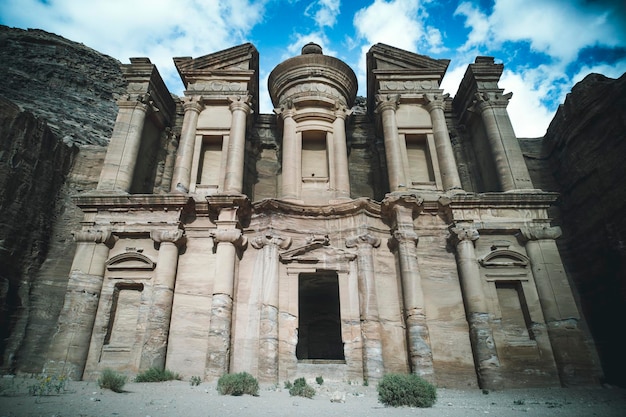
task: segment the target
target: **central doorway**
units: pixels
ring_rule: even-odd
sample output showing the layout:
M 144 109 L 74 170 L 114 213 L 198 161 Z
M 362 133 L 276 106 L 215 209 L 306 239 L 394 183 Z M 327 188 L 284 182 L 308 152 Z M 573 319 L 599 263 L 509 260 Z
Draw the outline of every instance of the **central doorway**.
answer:
M 345 360 L 343 342 L 341 336 L 341 325 L 338 277 L 337 273 L 332 271 L 314 273 L 300 273 L 299 278 L 299 332 L 298 343 L 296 347 L 296 355 L 298 360 Z

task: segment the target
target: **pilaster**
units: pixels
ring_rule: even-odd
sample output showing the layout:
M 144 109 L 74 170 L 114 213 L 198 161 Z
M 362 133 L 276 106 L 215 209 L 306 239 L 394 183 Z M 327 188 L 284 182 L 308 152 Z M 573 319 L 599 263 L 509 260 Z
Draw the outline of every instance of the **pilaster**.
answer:
M 346 139 L 346 128 L 345 119 L 353 112 L 337 101 L 335 107 L 335 119 L 333 123 L 333 153 L 332 158 L 334 165 L 334 171 L 335 175 L 334 182 L 337 199 L 350 199 L 350 186 L 348 164 L 348 157 Z
M 183 98 L 183 106 L 185 111 L 179 145 L 176 157 L 171 186 L 171 192 L 188 193 L 190 185 L 192 164 L 196 135 L 197 124 L 199 115 L 204 108 L 202 96 L 195 95 Z
M 227 154 L 224 188 L 226 193 L 241 193 L 243 188 L 243 180 L 245 141 L 247 117 L 252 111 L 250 104 L 252 96 L 232 96 L 228 98 L 230 103 L 229 108 L 232 114 L 232 116 Z
M 283 120 L 282 159 L 282 183 L 281 198 L 287 200 L 297 200 L 300 198 L 298 184 L 301 180 L 301 143 L 298 139 L 296 131 L 297 124 L 293 117 L 297 114 L 292 102 L 288 101 L 285 106 L 274 110 L 276 114 L 280 115 Z
M 399 139 L 396 115 L 395 113 L 399 103 L 399 94 L 379 95 L 376 95 L 376 113 L 381 114 L 387 166 L 390 189 L 392 192 L 406 189 L 406 181 L 402 161 L 402 157 L 403 153 Z

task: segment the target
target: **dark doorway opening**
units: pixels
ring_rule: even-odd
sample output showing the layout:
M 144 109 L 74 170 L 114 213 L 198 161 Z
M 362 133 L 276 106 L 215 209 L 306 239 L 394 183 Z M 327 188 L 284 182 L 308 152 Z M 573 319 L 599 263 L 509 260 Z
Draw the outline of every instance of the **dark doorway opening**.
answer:
M 341 332 L 341 327 L 338 276 L 336 272 L 321 272 L 319 273 L 303 273 L 299 275 L 299 334 L 296 355 L 298 360 L 345 360 Z

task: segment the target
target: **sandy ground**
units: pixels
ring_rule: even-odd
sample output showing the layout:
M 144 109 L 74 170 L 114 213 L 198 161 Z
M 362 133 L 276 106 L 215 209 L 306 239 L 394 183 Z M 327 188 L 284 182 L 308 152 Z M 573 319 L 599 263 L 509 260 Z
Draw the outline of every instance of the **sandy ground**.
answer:
M 512 390 L 483 392 L 479 390 L 438 389 L 438 399 L 433 408 L 396 408 L 386 407 L 378 402 L 376 388 L 371 386 L 367 387 L 342 383 L 324 383 L 321 387 L 314 384 L 318 394 L 312 399 L 291 397 L 286 389 L 262 389 L 258 397 L 247 396 L 235 397 L 218 395 L 214 384 L 204 383 L 193 388 L 187 381 L 174 381 L 158 383 L 126 383 L 123 394 L 101 389 L 93 382 L 69 382 L 66 391 L 58 395 L 36 397 L 28 395 L 28 387 L 34 380 L 7 377 L 1 379 L 2 387 L 0 391 L 0 417 L 28 416 L 63 417 L 90 417 L 113 416 L 128 417 L 195 416 L 311 416 L 320 417 L 343 416 L 440 416 L 444 417 L 499 416 L 576 416 L 626 417 L 626 390 L 617 388 L 595 388 L 579 389 L 569 388 Z M 345 403 L 329 401 L 337 392 L 345 396 Z

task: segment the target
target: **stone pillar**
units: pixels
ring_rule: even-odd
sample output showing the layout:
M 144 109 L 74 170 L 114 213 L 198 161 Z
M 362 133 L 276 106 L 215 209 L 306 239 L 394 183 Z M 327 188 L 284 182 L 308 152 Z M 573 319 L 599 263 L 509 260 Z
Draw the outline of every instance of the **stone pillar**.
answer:
M 547 325 L 548 333 L 558 370 L 560 381 L 563 386 L 590 385 L 599 383 L 600 372 L 598 365 L 594 361 L 595 356 L 592 347 L 588 344 L 583 330 L 579 327 L 580 315 L 569 284 L 555 240 L 561 235 L 561 227 L 526 227 L 522 229 L 522 234 L 526 244 L 526 251 L 530 260 L 535 284 L 544 316 Z
M 494 340 L 490 317 L 488 311 L 487 301 L 484 291 L 474 247 L 474 241 L 478 239 L 479 235 L 476 229 L 464 227 L 452 227 L 450 237 L 452 242 L 456 247 L 457 262 L 468 322 L 470 329 L 470 337 L 480 388 L 495 389 L 500 387 L 499 367 L 500 363 Z
M 151 232 L 151 238 L 160 245 L 154 282 L 152 300 L 147 320 L 146 337 L 141 353 L 139 371 L 144 371 L 152 367 L 165 369 L 165 364 L 170 323 L 179 252 L 177 246 L 180 242 L 184 232 L 180 230 L 158 230 Z
M 119 109 L 113 132 L 104 161 L 97 189 L 99 191 L 119 191 L 128 193 L 131 188 L 143 132 L 145 119 L 149 107 L 150 97 L 148 93 L 143 95 L 128 96 L 126 100 L 119 100 L 117 104 Z
M 483 93 L 476 93 L 474 102 L 470 110 L 478 112 L 481 116 L 492 153 L 500 185 L 503 191 L 509 191 L 523 189 L 532 189 L 532 182 L 518 142 L 505 109 L 513 93 L 502 95 Z
M 426 108 L 429 112 L 431 117 L 433 128 L 433 133 L 444 191 L 455 189 L 462 189 L 461 183 L 453 150 L 444 114 L 445 103 L 442 96 L 430 94 L 425 94 L 424 96 L 427 103 Z
M 382 329 L 379 317 L 377 295 L 375 284 L 375 276 L 373 248 L 380 247 L 380 239 L 366 233 L 346 239 L 347 248 L 357 248 L 358 279 L 361 331 L 363 342 L 363 367 L 364 379 L 370 382 L 375 382 L 382 378 L 384 370 L 384 365 L 382 353 Z
M 288 105 L 280 109 L 274 111 L 282 116 L 283 121 L 282 158 L 282 183 L 281 198 L 289 200 L 299 200 L 298 184 L 301 180 L 301 143 L 297 138 L 296 128 L 297 124 L 294 118 L 296 111 L 289 102 Z
M 376 112 L 381 114 L 387 167 L 391 193 L 407 187 L 406 186 L 406 180 L 403 167 L 401 146 L 399 138 L 395 111 L 396 111 L 399 101 L 399 95 L 390 95 L 386 96 L 380 95 L 376 95 L 377 105 Z
M 218 229 L 212 234 L 215 244 L 216 267 L 213 290 L 208 341 L 208 349 L 205 373 L 205 378 L 211 380 L 218 378 L 229 371 L 230 350 L 234 284 L 235 276 L 235 264 L 237 256 L 237 248 L 243 248 L 247 240 L 236 226 L 236 209 L 225 209 L 220 210 L 220 220 L 217 221 Z M 225 220 L 224 217 L 231 217 L 233 220 Z
M 250 96 L 244 97 L 238 96 L 229 98 L 230 103 L 229 107 L 232 115 L 228 146 L 226 167 L 225 171 L 224 192 L 242 194 L 243 184 L 244 160 L 245 150 L 245 136 L 246 132 L 247 116 L 252 110 L 249 104 Z
M 177 152 L 171 186 L 171 192 L 188 193 L 192 176 L 191 173 L 196 135 L 197 124 L 200 112 L 204 109 L 201 96 L 191 96 L 184 99 L 183 107 L 185 111 L 179 145 Z
M 60 314 L 56 332 L 52 339 L 44 372 L 49 373 L 63 374 L 74 380 L 78 380 L 82 378 L 87 357 L 105 271 L 105 267 L 114 239 L 109 231 L 80 231 L 73 234 L 77 244 L 76 251 L 72 265 L 63 307 Z
M 429 335 L 424 308 L 424 298 L 417 256 L 417 247 L 418 237 L 413 228 L 412 215 L 412 209 L 397 204 L 394 208 L 396 221 L 396 228 L 393 232 L 392 246 L 397 247 L 400 269 L 406 326 L 410 366 L 412 372 L 431 381 L 434 374 L 432 353 L 430 344 Z
M 270 233 L 265 235 L 256 237 L 251 243 L 254 248 L 264 250 L 259 256 L 263 256 L 263 277 L 260 318 L 259 363 L 259 381 L 266 383 L 279 383 L 279 336 L 278 332 L 279 294 L 279 266 L 278 249 L 287 249 L 291 243 L 291 238 L 283 238 Z
M 348 163 L 348 158 L 346 138 L 346 130 L 345 121 L 346 117 L 350 115 L 352 111 L 339 104 L 335 113 L 336 118 L 333 123 L 333 157 L 335 177 L 334 183 L 338 199 L 350 199 L 350 185 Z

